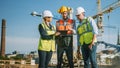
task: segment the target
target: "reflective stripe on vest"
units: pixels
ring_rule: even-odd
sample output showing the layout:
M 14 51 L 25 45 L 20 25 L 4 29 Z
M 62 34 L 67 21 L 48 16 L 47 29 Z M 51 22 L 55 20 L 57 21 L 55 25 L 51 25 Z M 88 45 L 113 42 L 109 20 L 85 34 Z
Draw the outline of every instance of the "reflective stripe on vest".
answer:
M 55 37 L 52 38 L 54 39 L 48 40 L 47 40 L 40 38 L 39 43 L 38 50 L 49 51 L 55 51 Z M 55 33 L 55 29 L 54 28 L 56 27 L 52 26 L 52 30 L 48 28 L 46 24 L 44 23 L 40 24 L 42 25 L 43 29 L 45 29 L 48 35 L 51 35 Z
M 87 20 L 89 19 L 84 19 L 82 23 L 82 25 L 78 25 L 78 26 L 77 30 L 80 37 L 79 40 L 79 41 L 82 46 L 85 42 L 85 44 L 90 44 L 92 42 L 93 36 L 93 32 L 92 31 L 93 29 L 89 21 Z
M 64 20 L 59 20 L 58 22 L 59 26 L 58 24 L 57 29 L 58 31 L 62 31 L 67 30 L 67 34 L 72 34 L 72 31 L 67 29 L 72 28 L 73 28 L 73 20 L 72 19 L 68 19 L 67 22 L 63 21 Z

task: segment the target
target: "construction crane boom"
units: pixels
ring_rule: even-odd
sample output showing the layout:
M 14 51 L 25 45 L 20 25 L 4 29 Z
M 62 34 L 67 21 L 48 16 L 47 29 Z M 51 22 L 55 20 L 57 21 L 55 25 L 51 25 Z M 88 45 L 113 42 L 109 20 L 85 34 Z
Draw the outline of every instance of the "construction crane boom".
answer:
M 108 5 L 108 7 L 103 9 L 100 13 L 108 13 L 117 8 L 120 7 L 120 0 L 116 2 L 115 2 L 110 5 Z
M 102 11 L 100 7 L 99 7 L 101 2 L 99 1 L 101 0 L 98 0 L 98 8 L 99 6 L 98 10 L 99 10 L 97 14 L 91 17 L 95 18 L 93 19 L 97 18 L 98 15 L 103 15 L 101 14 L 109 13 L 113 10 L 119 7 L 120 7 L 120 0 L 118 0 L 118 1 L 113 3 L 109 5 L 105 8 L 104 8 Z
M 106 25 L 103 25 L 103 14 L 109 13 L 113 11 L 112 10 L 116 9 L 116 8 L 120 7 L 120 0 L 117 1 L 109 5 L 103 9 L 101 9 L 101 0 L 97 0 L 98 10 L 96 15 L 92 16 L 94 18 L 92 19 L 97 19 L 97 24 L 99 31 L 99 33 L 103 33 L 104 31 L 103 27 Z

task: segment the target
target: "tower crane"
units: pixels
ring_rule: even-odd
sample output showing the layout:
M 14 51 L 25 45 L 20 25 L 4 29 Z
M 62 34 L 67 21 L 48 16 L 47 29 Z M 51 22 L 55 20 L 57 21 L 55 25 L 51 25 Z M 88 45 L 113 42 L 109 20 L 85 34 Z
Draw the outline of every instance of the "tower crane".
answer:
M 66 7 L 70 9 L 69 14 L 68 15 L 70 19 L 73 19 L 73 8 L 70 7 Z M 29 15 L 35 16 L 42 17 L 42 14 L 36 13 L 38 12 L 34 11 Z M 54 15 L 53 19 L 57 20 L 61 19 L 59 17 L 55 16 Z
M 93 16 L 92 16 L 95 20 L 97 17 L 97 25 L 99 30 L 100 28 L 101 32 L 105 32 L 103 30 L 103 14 L 109 13 L 113 11 L 115 9 L 119 7 L 120 7 L 120 0 L 117 1 L 107 6 L 106 8 L 102 9 L 101 8 L 101 0 L 99 0 L 97 1 L 98 9 L 97 14 Z M 112 27 L 110 28 L 116 28 L 114 27 L 110 26 Z M 108 27 L 110 27 L 109 25 Z
M 111 26 L 104 26 L 103 23 L 103 14 L 109 13 L 113 11 L 115 9 L 119 7 L 120 7 L 120 0 L 117 1 L 109 5 L 103 9 L 101 9 L 101 0 L 97 0 L 97 2 L 98 8 L 97 6 L 98 10 L 97 8 L 97 14 L 93 16 L 92 15 L 93 19 L 97 19 L 97 25 L 100 33 L 103 33 L 104 32 L 103 27 L 115 28 L 117 27 Z M 36 16 L 41 17 L 43 15 L 36 13 L 38 12 L 32 12 L 31 14 L 32 16 Z M 70 18 L 74 17 L 72 16 L 73 12 L 73 11 L 72 7 L 69 15 L 70 15 Z M 58 20 L 60 18 L 56 17 L 53 17 L 53 19 Z M 70 7 L 69 6 L 69 8 L 70 8 Z M 100 34 L 100 36 L 101 36 L 101 35 Z
M 91 16 L 95 19 L 97 19 L 97 25 L 99 30 L 100 28 L 101 32 L 103 32 L 103 14 L 109 13 L 113 11 L 115 9 L 119 7 L 120 7 L 120 0 L 117 1 L 109 5 L 103 9 L 101 9 L 101 0 L 97 0 L 97 2 L 98 8 L 97 6 L 98 9 L 97 14 L 93 16 Z M 120 45 L 119 39 L 120 39 L 119 35 L 119 31 L 118 29 L 118 34 L 117 45 L 113 44 L 108 43 L 104 41 L 99 41 L 96 43 L 101 44 L 105 44 L 105 46 L 110 47 L 116 48 L 119 53 L 120 51 L 120 46 L 117 46 Z M 112 26 L 106 26 L 108 27 L 112 28 L 111 27 Z M 113 28 L 114 28 L 116 27 L 112 27 Z

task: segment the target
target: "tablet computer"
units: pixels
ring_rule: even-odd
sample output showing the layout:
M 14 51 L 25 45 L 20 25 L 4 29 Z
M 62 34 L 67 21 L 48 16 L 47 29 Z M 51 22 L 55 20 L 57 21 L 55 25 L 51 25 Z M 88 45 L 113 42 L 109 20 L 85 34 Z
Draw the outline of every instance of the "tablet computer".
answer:
M 67 31 L 58 31 L 62 34 L 60 35 L 67 35 Z

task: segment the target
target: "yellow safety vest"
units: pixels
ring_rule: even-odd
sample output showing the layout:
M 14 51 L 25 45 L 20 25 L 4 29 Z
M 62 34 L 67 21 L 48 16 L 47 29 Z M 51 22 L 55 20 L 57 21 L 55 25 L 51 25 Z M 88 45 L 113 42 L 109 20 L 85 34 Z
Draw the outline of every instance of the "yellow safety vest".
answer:
M 53 39 L 48 40 L 40 38 L 39 41 L 38 50 L 49 51 L 55 51 L 55 37 L 53 37 Z M 42 23 L 43 30 L 44 28 L 49 36 L 50 35 L 55 34 L 55 26 L 52 27 L 52 30 L 48 28 L 46 24 L 44 23 Z
M 86 44 L 90 44 L 92 42 L 93 38 L 93 32 L 92 31 L 93 29 L 89 21 L 88 22 L 88 18 L 83 20 L 81 25 L 78 25 L 77 30 L 79 37 L 79 41 L 81 46 L 82 45 L 85 43 Z

